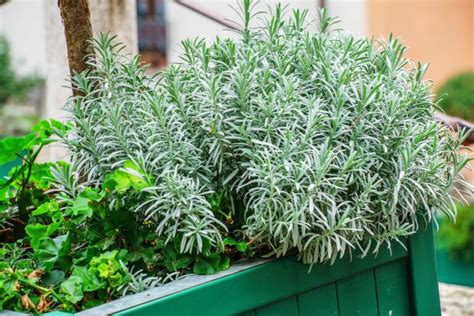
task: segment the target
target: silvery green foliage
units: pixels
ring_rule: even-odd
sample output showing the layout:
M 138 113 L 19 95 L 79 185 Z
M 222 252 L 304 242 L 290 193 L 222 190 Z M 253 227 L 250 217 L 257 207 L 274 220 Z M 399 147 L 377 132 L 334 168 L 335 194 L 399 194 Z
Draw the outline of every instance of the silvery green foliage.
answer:
M 321 31 L 315 34 L 308 31 L 308 12 L 297 10 L 285 18 L 281 5 L 266 16 L 264 28 L 250 28 L 252 2 L 245 0 L 242 6 L 243 30 L 239 41 L 217 38 L 210 46 L 203 40 L 188 40 L 183 43 L 183 64 L 170 66 L 155 78 L 147 77 L 138 57 L 130 59 L 120 53 L 122 48 L 114 39 L 102 35 L 95 42 L 97 58 L 88 60 L 96 70 L 75 77 L 75 86 L 85 95 L 71 100 L 67 106 L 76 127 L 66 140 L 78 172 L 88 184 L 99 185 L 107 174 L 131 161 L 136 165 L 140 175 L 152 182 L 149 187 L 115 202 L 133 206 L 138 215 L 157 224 L 157 233 L 168 241 L 182 235 L 182 252 L 201 251 L 206 240 L 219 249 L 225 227 L 211 210 L 208 199 L 211 192 L 227 192 L 231 196 L 234 212 L 246 216 L 242 232 L 257 245 L 269 247 L 278 257 L 295 248 L 305 263 L 324 262 L 358 249 L 366 254 L 371 246 L 377 251 L 379 247 L 414 233 L 419 227 L 418 220 L 431 221 L 440 211 L 452 216 L 449 191 L 467 160 L 455 153 L 462 143 L 462 135 L 455 136 L 434 120 L 435 106 L 429 84 L 421 80 L 426 67 L 413 64 L 403 57 L 406 47 L 391 37 L 382 42 L 351 37 L 339 31 L 329 32 L 333 22 L 323 11 L 319 19 Z
M 129 275 L 130 281 L 126 284 L 121 286 L 116 290 L 124 296 L 132 294 L 140 293 L 146 290 L 161 286 L 168 283 L 181 279 L 183 276 L 179 272 L 169 273 L 162 277 L 160 276 L 150 276 L 141 270 L 134 270 L 134 268 L 130 269 L 122 262 L 120 262 L 123 269 Z

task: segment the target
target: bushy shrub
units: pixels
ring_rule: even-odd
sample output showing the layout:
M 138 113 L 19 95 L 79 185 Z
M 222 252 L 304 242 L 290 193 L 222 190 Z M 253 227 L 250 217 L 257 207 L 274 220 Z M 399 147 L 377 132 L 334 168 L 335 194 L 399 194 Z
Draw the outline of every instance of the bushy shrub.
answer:
M 250 28 L 250 2 L 244 1 L 244 27 L 239 41 L 217 38 L 210 46 L 202 39 L 183 41 L 182 64 L 171 66 L 154 78 L 148 77 L 138 57 L 129 60 L 120 54 L 121 45 L 103 35 L 95 43 L 97 58 L 88 60 L 95 70 L 76 77 L 74 83 L 83 96 L 72 99 L 67 106 L 74 128 L 67 141 L 76 171 L 89 184 L 98 185 L 107 180 L 106 175 L 117 170 L 140 177 L 143 181 L 138 192 L 121 195 L 114 202 L 132 206 L 138 217 L 156 223 L 156 232 L 168 242 L 180 237 L 181 252 L 201 252 L 206 242 L 219 249 L 226 231 L 221 215 L 213 211 L 208 199 L 213 194 L 223 194 L 227 200 L 225 212 L 237 213 L 243 234 L 257 245 L 269 247 L 278 257 L 295 248 L 305 263 L 312 263 L 334 259 L 357 248 L 366 253 L 371 245 L 379 246 L 414 233 L 419 227 L 417 215 L 430 222 L 439 211 L 451 215 L 449 191 L 466 159 L 455 154 L 462 141 L 433 120 L 434 106 L 429 83 L 421 81 L 426 68 L 404 58 L 405 47 L 391 36 L 385 41 L 354 38 L 339 31 L 329 32 L 333 21 L 324 14 L 320 17 L 321 31 L 315 34 L 308 32 L 307 12 L 297 10 L 286 20 L 282 7 L 278 5 L 263 28 Z
M 439 104 L 442 109 L 448 114 L 462 118 L 467 120 L 474 121 L 474 72 L 468 72 L 457 75 L 451 78 L 439 88 L 437 93 L 441 98 Z

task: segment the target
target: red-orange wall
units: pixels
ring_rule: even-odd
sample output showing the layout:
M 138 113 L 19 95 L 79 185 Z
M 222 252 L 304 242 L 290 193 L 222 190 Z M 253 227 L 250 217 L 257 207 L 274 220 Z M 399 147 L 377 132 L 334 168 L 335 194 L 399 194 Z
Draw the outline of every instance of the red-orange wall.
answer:
M 384 36 L 392 32 L 403 41 L 409 47 L 408 56 L 416 61 L 424 63 L 430 63 L 430 69 L 425 78 L 433 79 L 436 85 L 442 84 L 449 76 L 468 70 L 474 70 L 474 0 L 368 0 L 368 33 L 377 37 Z

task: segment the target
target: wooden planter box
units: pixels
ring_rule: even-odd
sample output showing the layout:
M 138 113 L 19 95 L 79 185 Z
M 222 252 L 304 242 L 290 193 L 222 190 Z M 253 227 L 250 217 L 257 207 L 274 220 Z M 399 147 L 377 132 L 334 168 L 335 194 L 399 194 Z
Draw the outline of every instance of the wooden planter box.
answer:
M 21 159 L 19 158 L 11 162 L 1 165 L 0 166 L 0 179 L 5 178 L 3 177 L 8 176 L 9 171 L 13 168 L 17 166 L 21 165 Z
M 447 252 L 438 248 L 436 251 L 436 255 L 438 271 L 438 277 L 440 282 L 461 285 L 465 286 L 474 287 L 474 263 L 470 262 L 466 262 L 458 260 L 451 258 Z
M 434 316 L 441 315 L 433 238 L 433 229 L 431 224 L 426 230 L 422 230 L 405 242 L 408 252 L 400 245 L 393 247 L 391 256 L 386 249 L 376 257 L 369 257 L 351 260 L 347 258 L 336 261 L 333 265 L 325 264 L 314 265 L 309 273 L 308 266 L 301 263 L 291 256 L 275 260 L 265 260 L 236 263 L 228 270 L 211 276 L 193 276 L 153 289 L 138 294 L 125 297 L 97 307 L 78 313 L 78 315 L 158 315 L 163 316 L 196 315 L 239 315 L 252 316 L 270 315 L 299 316 L 319 315 L 323 316 L 334 315 L 360 315 L 364 316 L 377 315 L 407 315 Z M 54 312 L 47 315 L 71 315 L 63 312 Z

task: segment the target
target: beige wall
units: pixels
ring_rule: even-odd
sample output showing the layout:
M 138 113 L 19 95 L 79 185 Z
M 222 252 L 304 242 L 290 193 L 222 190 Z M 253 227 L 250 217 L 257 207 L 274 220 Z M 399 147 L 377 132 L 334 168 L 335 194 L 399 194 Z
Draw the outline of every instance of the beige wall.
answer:
M 436 85 L 442 84 L 449 76 L 468 70 L 474 70 L 474 0 L 368 0 L 368 14 L 369 18 L 368 29 L 368 35 L 374 35 L 378 37 L 388 35 L 391 31 L 409 47 L 408 56 L 416 61 L 431 64 L 426 78 L 433 79 Z

